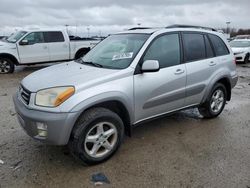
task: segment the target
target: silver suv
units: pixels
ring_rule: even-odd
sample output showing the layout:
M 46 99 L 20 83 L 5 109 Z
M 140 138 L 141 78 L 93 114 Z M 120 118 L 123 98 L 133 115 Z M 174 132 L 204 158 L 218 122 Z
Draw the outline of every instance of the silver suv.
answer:
M 13 98 L 19 122 L 26 132 L 33 138 L 49 144 L 60 145 L 68 145 L 72 154 L 87 164 L 96 164 L 106 160 L 114 154 L 122 142 L 124 134 L 130 135 L 131 128 L 145 121 L 187 108 L 197 107 L 204 118 L 215 118 L 222 112 L 226 103 L 231 97 L 231 89 L 236 85 L 237 79 L 235 58 L 227 42 L 220 33 L 213 29 L 194 26 L 175 25 L 167 28 L 135 28 L 109 36 L 95 47 L 81 59 L 49 67 L 33 73 L 22 80 L 19 90 Z

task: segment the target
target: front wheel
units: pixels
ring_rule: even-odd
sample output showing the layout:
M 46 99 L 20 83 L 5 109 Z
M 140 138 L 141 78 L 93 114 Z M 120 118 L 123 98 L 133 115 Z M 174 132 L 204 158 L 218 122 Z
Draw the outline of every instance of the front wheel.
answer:
M 244 59 L 244 63 L 247 64 L 249 61 L 249 53 L 247 54 L 246 55 Z
M 124 126 L 122 121 L 120 117 L 115 113 L 107 109 L 103 108 L 94 108 L 87 111 L 80 117 L 73 130 L 69 143 L 69 148 L 72 154 L 78 158 L 84 163 L 90 165 L 97 164 L 102 162 L 110 158 L 117 150 L 120 146 L 123 138 L 124 132 Z
M 6 58 L 0 58 L 0 74 L 4 74 L 13 73 L 14 71 L 15 66 L 14 64 L 10 59 Z
M 203 115 L 204 118 L 214 118 L 218 116 L 223 110 L 226 103 L 227 96 L 227 92 L 225 87 L 223 84 L 219 83 L 217 83 L 213 88 L 206 102 L 203 104 L 198 108 L 201 115 Z

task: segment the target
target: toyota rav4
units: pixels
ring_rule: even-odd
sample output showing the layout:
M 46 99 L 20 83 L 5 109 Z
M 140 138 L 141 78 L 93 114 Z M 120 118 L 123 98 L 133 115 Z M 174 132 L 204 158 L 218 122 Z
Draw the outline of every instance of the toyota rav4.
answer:
M 19 122 L 26 132 L 33 138 L 49 144 L 60 145 L 68 145 L 72 154 L 88 165 L 95 164 L 105 161 L 115 153 L 121 144 L 125 134 L 130 134 L 132 127 L 148 120 L 191 107 L 197 107 L 204 118 L 216 118 L 222 111 L 226 103 L 231 97 L 231 91 L 237 82 L 236 66 L 234 55 L 222 34 L 213 29 L 203 27 L 179 25 L 175 25 L 164 28 L 135 28 L 112 35 L 103 40 L 81 59 L 49 67 L 33 73 L 23 79 L 17 92 L 13 98 Z

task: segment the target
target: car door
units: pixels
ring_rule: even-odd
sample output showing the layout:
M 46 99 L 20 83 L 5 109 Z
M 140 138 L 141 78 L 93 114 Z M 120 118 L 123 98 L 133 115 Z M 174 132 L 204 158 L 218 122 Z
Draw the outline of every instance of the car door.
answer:
M 228 65 L 232 64 L 232 57 L 228 48 L 224 41 L 219 37 L 213 34 L 209 34 L 207 35 L 211 43 L 211 47 L 212 46 L 215 53 L 215 54 L 217 61 L 216 65 L 214 67 L 216 70 L 221 68 L 228 67 Z
M 49 57 L 48 44 L 47 45 L 44 41 L 44 37 L 42 32 L 31 32 L 22 39 L 18 44 L 18 50 L 20 61 L 23 64 L 35 63 L 40 62 L 45 62 L 49 61 Z
M 65 40 L 65 39 L 62 32 L 60 31 L 50 31 L 48 32 L 44 32 L 45 40 L 48 44 L 50 57 L 50 61 L 68 60 L 69 58 L 69 42 Z
M 207 35 L 197 32 L 185 32 L 182 34 L 184 53 L 184 59 L 186 66 L 187 76 L 186 93 L 185 106 L 195 105 L 200 103 L 204 95 L 205 89 L 209 82 L 215 70 L 217 62 L 214 53 Z
M 185 64 L 181 64 L 181 56 L 179 34 L 177 33 L 169 33 L 158 37 L 152 42 L 141 59 L 141 63 L 147 60 L 156 60 L 160 63 L 160 68 L 159 72 L 137 73 L 134 76 L 134 90 L 135 112 L 135 121 L 138 122 L 142 120 L 172 111 L 180 108 L 184 106 L 185 93 L 186 75 L 186 71 Z

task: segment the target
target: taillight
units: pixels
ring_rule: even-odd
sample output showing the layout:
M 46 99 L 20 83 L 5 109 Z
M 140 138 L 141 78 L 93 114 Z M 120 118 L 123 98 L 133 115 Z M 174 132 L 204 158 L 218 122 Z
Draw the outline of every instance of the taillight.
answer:
M 236 66 L 236 59 L 235 57 L 233 62 Z

